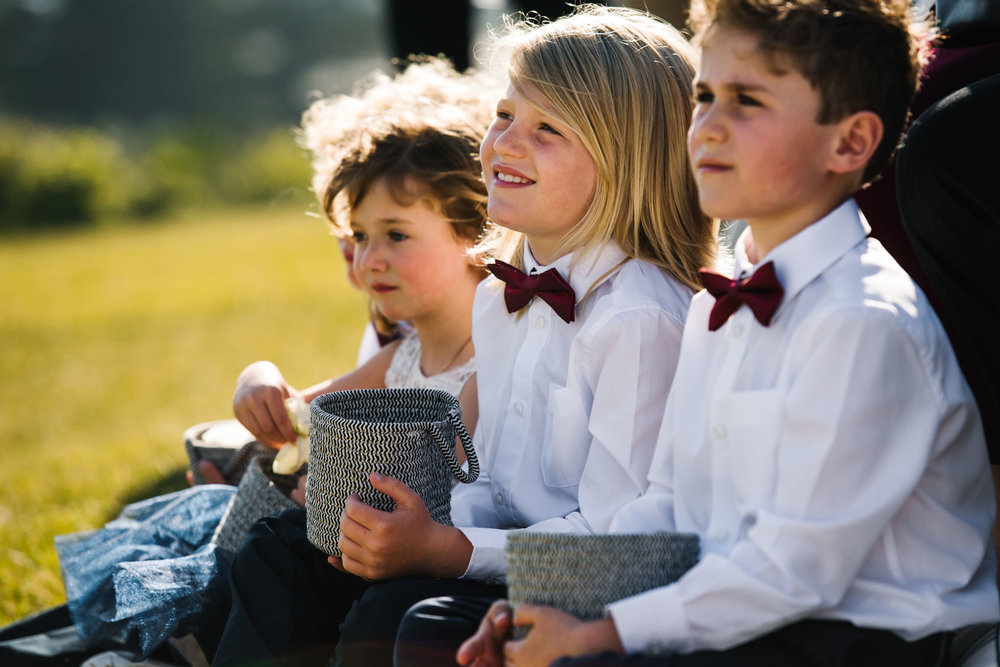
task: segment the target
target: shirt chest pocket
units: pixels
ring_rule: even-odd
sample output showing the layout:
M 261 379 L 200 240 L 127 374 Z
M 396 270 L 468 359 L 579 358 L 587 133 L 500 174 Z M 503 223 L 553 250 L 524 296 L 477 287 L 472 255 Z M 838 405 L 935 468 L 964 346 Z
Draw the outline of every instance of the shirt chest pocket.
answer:
M 542 446 L 542 477 L 546 485 L 559 488 L 579 485 L 592 439 L 589 432 L 589 409 L 585 407 L 577 393 L 568 388 L 555 389 L 550 393 L 545 435 Z
M 743 513 L 754 513 L 755 509 L 769 504 L 773 494 L 777 467 L 777 448 L 783 420 L 783 403 L 780 392 L 772 390 L 731 393 L 716 402 L 709 427 L 717 459 L 714 469 L 727 472 L 737 503 Z M 726 484 L 725 479 L 716 482 Z

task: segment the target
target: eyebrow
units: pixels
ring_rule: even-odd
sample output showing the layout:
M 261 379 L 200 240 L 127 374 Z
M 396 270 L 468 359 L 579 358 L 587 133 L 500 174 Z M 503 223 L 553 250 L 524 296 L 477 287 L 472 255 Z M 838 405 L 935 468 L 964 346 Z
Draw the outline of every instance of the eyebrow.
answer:
M 412 225 L 416 223 L 406 218 L 391 218 L 380 218 L 373 221 L 376 225 L 392 226 L 390 225 Z M 349 220 L 349 226 L 353 227 L 362 225 L 363 224 L 353 219 Z
M 754 93 L 759 92 L 769 92 L 769 88 L 763 85 L 751 84 L 737 81 L 735 82 L 727 82 L 716 87 L 738 93 L 743 93 L 750 92 Z M 695 83 L 695 88 L 713 88 L 707 83 L 698 79 Z

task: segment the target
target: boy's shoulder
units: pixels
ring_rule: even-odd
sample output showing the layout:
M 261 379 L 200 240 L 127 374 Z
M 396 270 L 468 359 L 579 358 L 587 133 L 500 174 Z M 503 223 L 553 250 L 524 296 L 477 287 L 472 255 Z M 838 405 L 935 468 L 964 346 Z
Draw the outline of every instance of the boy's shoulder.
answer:
M 875 338 L 900 344 L 906 341 L 924 358 L 937 357 L 949 346 L 947 337 L 925 294 L 876 239 L 867 238 L 864 242 L 844 254 L 818 275 L 798 296 L 788 315 L 797 323 L 789 333 L 795 336 L 819 336 L 856 335 L 860 345 L 873 344 Z

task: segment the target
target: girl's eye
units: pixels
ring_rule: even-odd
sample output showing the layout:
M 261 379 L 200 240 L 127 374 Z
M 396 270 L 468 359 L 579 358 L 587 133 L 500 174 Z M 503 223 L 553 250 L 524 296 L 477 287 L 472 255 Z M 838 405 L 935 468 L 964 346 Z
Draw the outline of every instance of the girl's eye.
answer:
M 739 94 L 738 97 L 738 101 L 740 105 L 747 106 L 762 106 L 761 103 L 754 98 L 745 94 Z
M 355 244 L 359 244 L 364 242 L 367 240 L 367 236 L 364 232 L 356 231 L 352 231 L 352 238 Z
M 388 237 L 391 241 L 396 242 L 404 241 L 409 238 L 405 233 L 397 231 L 388 231 Z
M 709 103 L 714 102 L 714 97 L 712 93 L 706 91 L 698 92 L 695 98 L 696 102 L 700 104 Z
M 563 136 L 560 132 L 550 125 L 546 123 L 542 123 L 540 126 L 540 129 L 545 132 L 553 134 L 557 136 Z
M 513 115 L 510 112 L 498 110 L 496 113 L 496 118 L 501 120 L 505 120 L 509 121 L 513 119 Z

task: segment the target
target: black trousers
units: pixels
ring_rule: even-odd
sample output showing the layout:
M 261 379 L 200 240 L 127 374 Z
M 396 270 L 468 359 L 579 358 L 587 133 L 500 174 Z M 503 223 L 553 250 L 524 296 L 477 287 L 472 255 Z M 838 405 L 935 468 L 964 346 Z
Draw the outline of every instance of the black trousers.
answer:
M 606 654 L 556 661 L 558 667 L 603 667 L 607 666 L 680 667 L 940 667 L 945 665 L 950 643 L 950 633 L 940 633 L 909 643 L 892 632 L 858 627 L 846 622 L 826 621 L 801 621 L 726 651 L 703 651 L 684 655 Z M 442 597 L 416 605 L 408 611 L 398 630 L 395 667 L 429 667 L 433 665 L 454 664 L 454 655 L 461 643 L 475 632 L 482 617 L 495 598 L 487 597 Z
M 332 660 L 338 665 L 359 666 L 388 666 L 392 664 L 393 647 L 400 620 L 412 605 L 432 596 L 461 594 L 488 595 L 496 588 L 501 595 L 504 589 L 466 581 L 425 578 L 410 578 L 373 583 L 337 570 L 327 562 L 327 556 L 307 541 L 304 509 L 294 509 L 255 523 L 230 569 L 232 605 L 212 663 L 216 666 L 280 665 L 285 666 L 325 666 Z

